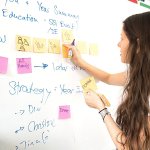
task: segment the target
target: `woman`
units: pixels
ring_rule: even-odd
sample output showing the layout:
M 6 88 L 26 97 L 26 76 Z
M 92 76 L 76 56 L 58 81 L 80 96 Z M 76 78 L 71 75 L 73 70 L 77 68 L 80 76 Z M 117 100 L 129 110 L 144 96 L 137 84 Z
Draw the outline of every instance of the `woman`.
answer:
M 131 16 L 124 20 L 121 35 L 121 39 L 118 45 L 120 47 L 121 55 L 121 62 L 129 64 L 127 71 L 115 74 L 110 74 L 95 67 L 89 64 L 81 58 L 81 56 L 74 46 L 68 46 L 73 52 L 72 60 L 74 64 L 79 66 L 92 75 L 102 81 L 108 84 L 115 85 L 124 86 L 123 99 L 120 105 L 117 110 L 117 114 L 116 123 L 113 119 L 104 104 L 101 96 L 96 93 L 92 91 L 87 92 L 85 96 L 85 101 L 88 106 L 98 109 L 105 123 L 111 137 L 118 150 L 150 150 L 150 108 L 149 104 L 150 98 L 150 12 L 143 12 L 145 13 L 136 14 Z

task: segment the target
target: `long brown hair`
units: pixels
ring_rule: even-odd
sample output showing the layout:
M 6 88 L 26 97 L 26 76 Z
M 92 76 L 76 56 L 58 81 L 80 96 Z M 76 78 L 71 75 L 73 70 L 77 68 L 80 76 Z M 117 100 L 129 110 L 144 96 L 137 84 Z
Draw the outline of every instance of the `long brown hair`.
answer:
M 129 46 L 127 56 L 127 60 L 129 60 L 129 64 L 128 75 L 129 78 L 125 87 L 123 94 L 123 100 L 117 110 L 117 117 L 116 121 L 121 128 L 126 137 L 127 137 L 126 141 L 127 147 L 128 145 L 129 150 L 150 150 L 150 129 L 148 121 L 148 116 L 150 112 L 149 104 L 150 98 L 150 11 L 138 14 L 133 15 L 124 20 L 123 25 L 123 29 L 127 36 L 129 40 Z M 143 138 L 141 141 L 141 133 L 143 133 Z

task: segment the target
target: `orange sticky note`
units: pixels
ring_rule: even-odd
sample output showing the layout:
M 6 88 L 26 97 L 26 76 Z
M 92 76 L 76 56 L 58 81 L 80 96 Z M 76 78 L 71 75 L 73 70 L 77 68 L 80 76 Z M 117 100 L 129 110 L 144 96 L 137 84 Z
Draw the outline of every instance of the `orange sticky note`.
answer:
M 63 58 L 71 58 L 72 54 L 72 51 L 67 47 L 63 44 L 62 47 L 62 52 Z

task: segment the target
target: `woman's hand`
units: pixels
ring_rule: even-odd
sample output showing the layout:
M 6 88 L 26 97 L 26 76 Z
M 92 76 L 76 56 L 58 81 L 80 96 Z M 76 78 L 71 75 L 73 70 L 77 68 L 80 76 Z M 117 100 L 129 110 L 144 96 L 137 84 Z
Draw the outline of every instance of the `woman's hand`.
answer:
M 66 44 L 65 46 L 69 48 L 68 49 L 72 50 L 72 55 L 71 59 L 74 64 L 81 67 L 81 64 L 83 60 L 82 61 L 81 55 L 79 50 L 77 50 L 76 46 Z
M 103 102 L 101 98 L 101 95 L 94 92 L 94 91 L 91 90 L 89 91 L 84 95 L 86 104 L 91 107 L 96 109 L 101 110 L 105 108 L 105 104 Z

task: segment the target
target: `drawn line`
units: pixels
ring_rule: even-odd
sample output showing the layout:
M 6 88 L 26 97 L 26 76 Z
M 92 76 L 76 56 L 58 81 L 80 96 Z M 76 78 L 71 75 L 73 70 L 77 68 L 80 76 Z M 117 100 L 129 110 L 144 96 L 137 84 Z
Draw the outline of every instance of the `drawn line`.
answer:
M 150 5 L 145 4 L 141 2 L 140 1 L 140 6 L 146 7 L 146 8 L 150 9 Z

